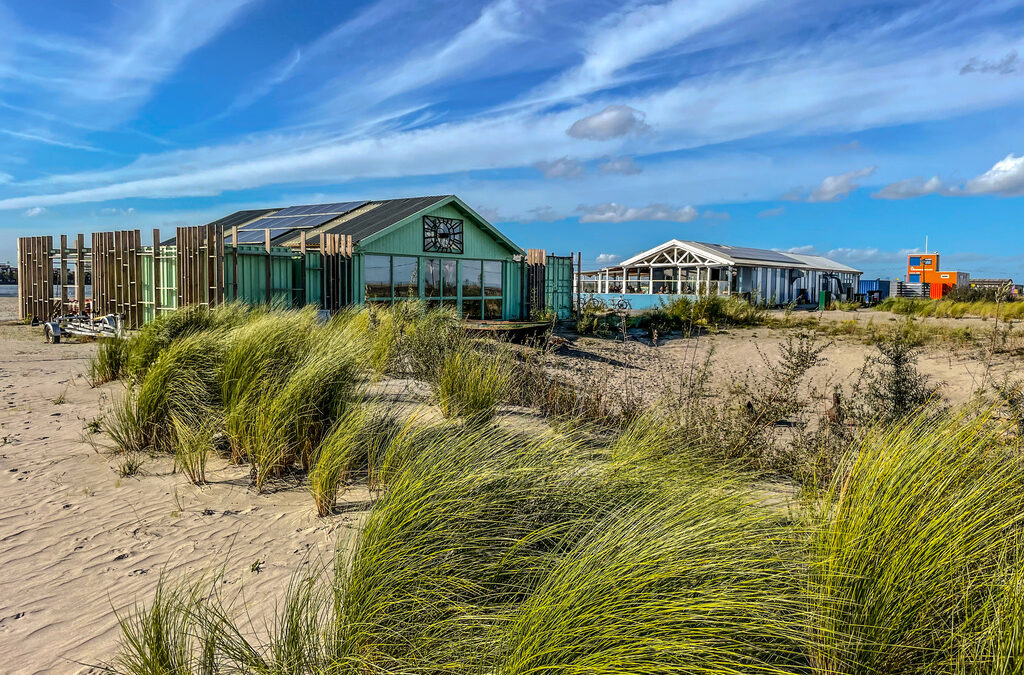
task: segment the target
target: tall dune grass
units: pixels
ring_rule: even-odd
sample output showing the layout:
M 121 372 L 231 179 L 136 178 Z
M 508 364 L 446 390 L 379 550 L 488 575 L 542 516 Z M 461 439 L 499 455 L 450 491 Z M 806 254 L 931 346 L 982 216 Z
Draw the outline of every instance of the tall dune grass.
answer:
M 998 317 L 1002 320 L 1024 320 L 1024 302 L 1020 301 L 997 302 L 993 300 L 982 300 L 970 302 L 921 298 L 903 298 L 891 297 L 876 305 L 875 309 L 881 311 L 889 311 L 897 314 L 924 317 L 957 318 L 967 317 L 994 318 Z
M 1015 450 L 1006 446 L 1005 429 L 986 415 L 959 414 L 934 422 L 923 416 L 904 424 L 881 428 L 867 438 L 849 470 L 836 481 L 828 495 L 823 518 L 812 539 L 810 552 L 811 662 L 816 672 L 839 673 L 888 672 L 951 672 L 964 653 L 974 652 L 973 672 L 984 672 L 983 665 L 1003 657 L 1001 642 L 985 642 L 991 631 L 1007 632 L 991 622 L 1004 614 L 992 606 L 999 603 L 1006 577 L 1017 578 L 1021 563 L 1020 533 L 1024 517 L 1024 473 Z M 1023 628 L 1018 613 L 1010 634 Z M 976 611 L 984 606 L 996 612 L 988 617 Z
M 754 502 L 739 476 L 699 463 L 666 464 L 664 459 L 692 450 L 685 442 L 664 444 L 658 418 L 642 418 L 622 432 L 602 454 L 574 437 L 525 435 L 495 427 L 406 424 L 388 445 L 382 465 L 381 494 L 352 547 L 337 561 L 332 581 L 313 574 L 294 579 L 268 638 L 257 638 L 215 599 L 159 620 L 177 636 L 155 631 L 127 642 L 127 651 L 142 655 L 187 636 L 193 660 L 212 652 L 220 670 L 249 672 L 652 673 L 1016 673 L 1024 650 L 1024 594 L 1021 527 L 1024 516 L 1024 468 L 1001 423 L 982 412 L 917 418 L 878 428 L 850 452 L 821 502 L 792 521 Z M 322 446 L 356 447 L 359 424 L 339 423 Z M 136 610 L 137 622 L 168 604 L 159 596 L 156 608 Z M 343 462 L 332 465 L 328 488 L 336 487 Z M 341 420 L 353 420 L 366 413 L 350 408 Z
M 388 444 L 397 434 L 398 424 L 394 417 L 382 406 L 366 405 L 354 405 L 335 421 L 333 427 L 315 451 L 308 478 L 309 486 L 319 517 L 327 516 L 332 512 L 337 502 L 337 496 L 344 483 L 361 474 L 367 475 L 372 484 L 374 470 L 382 461 Z
M 107 417 L 105 428 L 122 451 L 146 449 L 169 452 L 173 450 L 172 417 L 176 416 L 184 422 L 197 425 L 218 404 L 219 396 L 217 377 L 222 345 L 220 333 L 195 333 L 177 340 L 155 358 L 138 385 L 128 384 L 130 391 L 114 406 L 114 414 Z
M 509 392 L 512 364 L 501 358 L 499 353 L 488 353 L 467 349 L 448 352 L 442 360 L 433 385 L 440 409 L 446 417 L 463 419 L 469 424 L 488 424 L 495 417 L 499 403 L 503 401 Z
M 91 386 L 95 387 L 101 384 L 121 378 L 125 371 L 128 340 L 121 336 L 100 338 L 95 355 L 90 358 L 88 369 L 88 378 Z

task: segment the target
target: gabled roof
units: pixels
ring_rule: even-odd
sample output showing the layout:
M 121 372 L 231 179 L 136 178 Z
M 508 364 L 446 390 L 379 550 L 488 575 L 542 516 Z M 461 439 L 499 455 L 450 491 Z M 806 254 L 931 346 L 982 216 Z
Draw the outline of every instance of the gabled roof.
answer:
M 862 271 L 822 256 L 792 253 L 787 253 L 786 255 L 802 261 L 808 268 L 812 269 L 851 273 L 858 274 L 862 274 Z
M 318 245 L 320 234 L 332 234 L 351 235 L 355 244 L 396 224 L 420 212 L 435 206 L 447 198 L 447 196 L 430 196 L 422 197 L 394 199 L 368 203 L 344 217 L 332 221 L 307 233 L 307 244 Z M 285 243 L 297 243 L 294 238 Z
M 649 264 L 656 260 L 655 264 L 677 264 L 667 259 L 672 257 L 670 252 L 681 251 L 691 257 L 685 258 L 694 262 L 679 264 L 722 265 L 806 269 L 860 274 L 862 271 L 821 256 L 794 253 L 763 249 L 672 239 L 660 245 L 636 255 L 616 265 L 610 266 L 605 269 L 616 269 L 641 264 Z
M 232 228 L 236 227 L 240 244 L 263 244 L 268 228 L 273 246 L 299 246 L 302 232 L 306 232 L 306 245 L 318 246 L 321 233 L 351 235 L 354 245 L 374 240 L 392 228 L 401 227 L 426 212 L 443 205 L 452 205 L 474 219 L 484 230 L 514 253 L 524 255 L 524 251 L 455 195 L 441 195 L 371 201 L 356 201 L 314 205 L 305 205 L 238 211 L 208 224 L 225 228 L 225 243 L 232 243 Z M 173 238 L 162 243 L 174 246 Z

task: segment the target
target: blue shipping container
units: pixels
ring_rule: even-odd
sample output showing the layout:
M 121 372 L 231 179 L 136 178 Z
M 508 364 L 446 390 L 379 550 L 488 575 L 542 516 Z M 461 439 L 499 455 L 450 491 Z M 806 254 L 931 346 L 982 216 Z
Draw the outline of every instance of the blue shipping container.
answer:
M 873 291 L 880 292 L 880 299 L 884 299 L 890 296 L 891 281 L 887 279 L 861 279 L 859 282 L 858 293 L 866 295 Z

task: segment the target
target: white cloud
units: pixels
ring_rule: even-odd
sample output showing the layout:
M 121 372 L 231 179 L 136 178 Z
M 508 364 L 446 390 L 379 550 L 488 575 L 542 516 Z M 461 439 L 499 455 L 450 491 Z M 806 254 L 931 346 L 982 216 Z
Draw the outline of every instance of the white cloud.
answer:
M 872 194 L 872 198 L 891 200 L 898 200 L 914 198 L 934 194 L 951 194 L 950 189 L 946 187 L 938 177 L 935 176 L 929 179 L 918 177 L 901 180 L 885 186 L 880 190 Z
M 967 195 L 996 195 L 1008 197 L 1024 196 L 1024 155 L 1018 157 L 1011 153 L 983 174 L 969 180 L 961 187 L 944 183 L 941 179 L 936 176 L 926 180 L 920 177 L 901 180 L 886 186 L 871 196 L 881 199 L 909 199 L 934 194 L 950 196 Z
M 664 204 L 651 204 L 645 207 L 629 207 L 617 203 L 611 202 L 592 206 L 580 206 L 577 210 L 584 214 L 579 222 L 610 223 L 619 223 L 635 221 L 655 221 L 692 222 L 700 215 L 694 207 L 689 205 L 679 208 L 674 208 Z
M 631 134 L 637 134 L 644 133 L 650 130 L 650 126 L 645 123 L 645 114 L 641 111 L 626 105 L 610 105 L 599 112 L 582 118 L 574 122 L 566 131 L 568 135 L 578 139 L 597 140 L 608 140 Z
M 40 215 L 46 211 L 46 209 L 42 207 L 33 207 L 26 210 L 23 214 L 26 217 L 35 217 Z
M 1024 196 L 1024 155 L 1017 157 L 1011 153 L 1005 158 L 994 165 L 990 170 L 979 176 L 967 181 L 964 187 L 964 193 L 973 195 L 988 194 L 995 194 L 1012 197 L 1017 196 Z
M 817 250 L 815 246 L 811 245 L 802 245 L 804 246 L 791 247 L 784 250 L 783 252 L 802 254 L 811 255 L 820 255 Z
M 137 212 L 133 206 L 126 209 L 110 208 L 104 208 L 99 210 L 99 214 L 105 216 L 112 216 L 117 215 L 124 216 L 133 215 Z
M 598 265 L 610 265 L 618 262 L 622 260 L 622 256 L 617 254 L 601 253 L 596 256 L 595 261 Z
M 552 161 L 540 161 L 535 163 L 534 167 L 543 173 L 544 177 L 549 179 L 558 178 L 581 178 L 585 173 L 585 165 L 581 162 L 567 157 L 563 157 Z
M 620 157 L 613 157 L 600 164 L 598 168 L 601 173 L 608 174 L 635 175 L 640 173 L 644 170 L 636 163 L 632 157 L 626 156 Z
M 769 208 L 762 211 L 757 214 L 757 218 L 769 218 L 782 216 L 785 212 L 785 207 L 780 205 L 779 207 Z
M 0 172 L 0 184 L 4 184 L 13 182 L 14 176 L 8 173 Z
M 711 210 L 707 210 L 701 213 L 701 218 L 709 220 L 731 220 L 731 215 L 727 212 L 719 212 Z
M 817 188 L 813 190 L 806 200 L 810 202 L 823 202 L 836 201 L 846 196 L 851 192 L 859 188 L 858 180 L 871 175 L 876 171 L 877 167 L 872 166 L 825 178 Z
M 404 131 L 369 129 L 349 135 L 291 131 L 255 135 L 239 142 L 149 155 L 116 169 L 41 178 L 32 187 L 35 192 L 45 188 L 50 194 L 27 193 L 0 201 L 0 209 L 22 209 L 37 205 L 91 202 L 133 197 L 156 198 L 211 195 L 275 184 L 402 178 L 530 166 L 541 160 L 570 154 L 580 161 L 592 161 L 608 154 L 608 150 L 572 140 L 563 131 L 583 114 L 579 107 L 541 113 L 534 110 L 478 117 Z M 650 139 L 625 137 L 617 141 L 616 153 L 671 152 L 798 127 L 805 133 L 854 131 L 872 127 L 944 118 L 1021 101 L 1021 87 L 1010 85 L 1013 78 L 961 78 L 956 72 L 970 53 L 977 53 L 977 45 L 959 45 L 921 55 L 880 48 L 867 65 L 851 56 L 857 43 L 839 40 L 819 51 L 799 53 L 763 66 L 689 78 L 671 89 L 654 91 L 624 102 L 658 120 L 657 148 L 650 147 Z M 714 185 L 714 193 L 673 198 L 721 202 L 723 195 L 748 192 L 724 181 Z M 622 198 L 642 203 L 660 199 L 635 180 Z M 779 189 L 778 178 L 746 177 L 768 195 Z M 570 208 L 573 204 L 557 204 L 549 191 L 534 203 Z M 856 101 L 833 95 L 837 91 L 856 92 Z M 575 197 L 590 204 L 608 197 Z M 779 96 L 779 91 L 797 92 L 801 95 Z M 446 157 L 442 170 L 436 157 Z

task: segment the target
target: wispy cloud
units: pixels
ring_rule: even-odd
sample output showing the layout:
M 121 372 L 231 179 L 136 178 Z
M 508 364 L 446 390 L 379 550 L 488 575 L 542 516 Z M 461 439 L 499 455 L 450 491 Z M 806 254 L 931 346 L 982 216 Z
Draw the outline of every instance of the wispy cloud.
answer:
M 37 133 L 31 133 L 4 129 L 0 129 L 0 133 L 4 134 L 11 137 L 38 143 L 59 147 L 90 152 L 108 152 L 106 150 L 85 144 L 62 140 L 54 137 Z
M 877 199 L 896 200 L 909 199 L 934 194 L 948 194 L 949 190 L 938 177 L 934 177 L 927 179 L 917 177 L 898 181 L 885 186 L 870 196 Z
M 16 26 L 6 33 L 13 46 L 10 68 L 0 74 L 7 82 L 7 89 L 23 97 L 46 103 L 48 107 L 108 126 L 114 125 L 148 99 L 154 87 L 175 72 L 187 56 L 219 34 L 237 18 L 251 0 L 186 0 L 171 3 L 150 0 L 131 4 L 131 11 L 117 11 L 112 18 L 104 17 L 94 29 L 90 40 L 36 31 L 27 26 Z
M 646 4 L 632 7 L 603 21 L 589 36 L 583 50 L 585 57 L 581 64 L 541 87 L 530 96 L 544 100 L 562 100 L 596 92 L 631 78 L 622 74 L 629 68 L 686 40 L 703 31 L 711 29 L 739 16 L 760 4 L 760 0 L 673 0 L 663 4 Z
M 26 217 L 35 217 L 40 215 L 44 213 L 46 209 L 42 207 L 33 207 L 26 210 L 23 214 Z
M 619 254 L 602 253 L 595 256 L 595 263 L 599 265 L 610 265 L 620 261 L 624 258 Z
M 591 206 L 580 205 L 577 210 L 581 213 L 580 222 L 588 223 L 619 223 L 637 221 L 654 221 L 691 222 L 697 219 L 699 215 L 697 209 L 689 205 L 678 208 L 671 207 L 665 204 L 653 204 L 643 207 L 631 207 L 612 202 Z
M 778 207 L 770 208 L 760 211 L 757 215 L 758 218 L 770 218 L 782 216 L 785 212 L 785 206 L 780 206 Z

